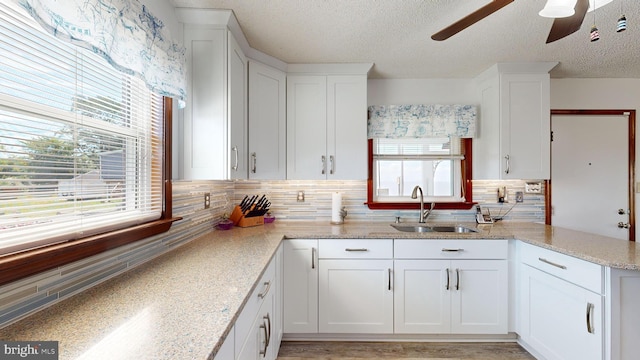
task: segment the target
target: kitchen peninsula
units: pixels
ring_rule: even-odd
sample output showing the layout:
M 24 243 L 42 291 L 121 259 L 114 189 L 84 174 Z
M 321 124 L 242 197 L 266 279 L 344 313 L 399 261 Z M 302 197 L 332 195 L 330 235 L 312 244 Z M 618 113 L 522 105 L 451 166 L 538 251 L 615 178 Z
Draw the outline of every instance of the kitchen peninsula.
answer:
M 369 239 L 373 242 L 377 239 L 495 239 L 516 240 L 603 266 L 608 271 L 640 271 L 640 255 L 634 243 L 533 223 L 501 223 L 479 226 L 479 232 L 470 234 L 402 233 L 391 228 L 388 223 L 353 222 L 342 225 L 330 225 L 324 222 L 278 222 L 252 228 L 235 228 L 230 231 L 214 231 L 160 257 L 0 330 L 0 340 L 59 340 L 60 359 L 96 359 L 101 357 L 131 359 L 213 359 L 227 337 L 233 333 L 233 325 L 247 302 L 247 296 L 263 286 L 258 281 L 284 239 Z M 617 345 L 605 345 L 606 352 L 617 351 Z M 638 312 L 624 316 L 636 317 Z M 616 322 L 607 316 L 608 322 Z M 612 300 L 607 296 L 607 305 Z

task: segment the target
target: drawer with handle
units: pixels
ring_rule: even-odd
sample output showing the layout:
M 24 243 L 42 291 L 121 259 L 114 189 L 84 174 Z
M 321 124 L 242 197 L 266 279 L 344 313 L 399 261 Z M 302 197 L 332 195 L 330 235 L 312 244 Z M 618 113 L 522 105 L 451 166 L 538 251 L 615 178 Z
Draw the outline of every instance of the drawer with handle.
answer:
M 559 253 L 552 250 L 521 242 L 520 245 L 520 256 L 521 262 L 530 266 L 575 284 L 599 294 L 603 294 L 603 267 L 599 265 L 571 256 Z
M 324 239 L 319 242 L 319 249 L 318 254 L 319 258 L 344 259 L 389 259 L 393 258 L 393 239 Z
M 481 240 L 475 239 L 471 240 L 445 239 L 395 239 L 394 254 L 396 259 L 506 259 L 508 256 L 508 240 Z

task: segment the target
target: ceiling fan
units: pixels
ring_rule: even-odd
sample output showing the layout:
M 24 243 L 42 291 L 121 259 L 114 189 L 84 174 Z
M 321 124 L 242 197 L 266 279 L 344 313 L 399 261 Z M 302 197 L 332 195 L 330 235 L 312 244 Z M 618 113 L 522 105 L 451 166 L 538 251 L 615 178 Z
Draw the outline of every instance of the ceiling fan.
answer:
M 493 0 L 493 1 L 438 32 L 431 36 L 432 40 L 443 41 L 499 10 L 505 6 L 513 2 L 515 0 Z M 589 0 L 578 0 L 575 6 L 575 13 L 571 16 L 559 18 L 555 18 L 549 34 L 546 43 L 550 43 L 565 37 L 579 30 L 589 7 Z

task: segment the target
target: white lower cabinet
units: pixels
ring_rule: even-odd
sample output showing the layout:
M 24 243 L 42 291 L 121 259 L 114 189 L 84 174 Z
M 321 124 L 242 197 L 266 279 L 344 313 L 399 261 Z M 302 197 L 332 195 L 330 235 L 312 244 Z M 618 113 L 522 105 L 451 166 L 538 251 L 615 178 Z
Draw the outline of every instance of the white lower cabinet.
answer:
M 630 270 L 614 269 L 608 268 L 607 296 L 607 315 L 609 319 L 610 327 L 610 331 L 608 331 L 609 341 L 611 350 L 606 359 L 609 360 L 630 360 L 637 359 L 640 352 L 640 308 L 638 305 L 638 299 L 640 299 L 640 271 Z
M 604 353 L 605 326 L 603 313 L 604 299 L 602 292 L 602 267 L 585 261 L 534 246 L 522 244 L 521 248 L 520 283 L 520 325 L 519 334 L 524 345 L 535 354 L 546 360 L 574 359 L 587 360 L 603 359 Z
M 319 241 L 319 333 L 355 333 L 366 334 L 393 333 L 393 239 L 341 239 L 343 240 L 328 239 Z
M 393 333 L 393 289 L 392 282 L 393 260 L 334 259 L 320 259 L 319 286 L 319 333 L 360 333 L 364 334 L 381 333 Z
M 289 239 L 284 241 L 283 272 L 283 325 L 284 333 L 318 333 L 318 266 L 317 261 L 318 239 Z
M 280 249 L 265 270 L 256 288 L 249 297 L 234 326 L 235 338 L 235 360 L 274 360 L 277 356 L 279 344 L 278 336 L 279 330 L 277 330 L 279 313 L 278 279 L 277 274 L 278 256 Z
M 508 298 L 507 287 L 507 260 L 395 260 L 394 264 L 396 281 L 394 315 L 395 313 L 395 333 L 412 334 L 506 334 L 508 321 L 507 302 Z
M 226 360 L 235 359 L 235 346 L 234 339 L 235 341 L 234 333 L 234 329 L 233 327 L 227 336 L 222 345 L 219 349 L 214 358 L 214 360 Z

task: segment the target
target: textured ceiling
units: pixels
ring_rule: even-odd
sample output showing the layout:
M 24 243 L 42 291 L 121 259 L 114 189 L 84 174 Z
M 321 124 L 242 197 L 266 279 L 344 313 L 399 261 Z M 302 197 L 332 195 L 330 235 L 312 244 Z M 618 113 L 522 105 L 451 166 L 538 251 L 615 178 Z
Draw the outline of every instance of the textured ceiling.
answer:
M 498 62 L 560 61 L 550 75 L 555 78 L 640 78 L 640 0 L 615 0 L 595 11 L 595 22 L 600 31 L 601 40 L 593 43 L 589 41 L 589 30 L 594 21 L 594 13 L 588 13 L 580 31 L 551 44 L 544 44 L 553 20 L 538 15 L 546 0 L 516 0 L 502 9 L 445 41 L 439 42 L 431 40 L 431 35 L 491 1 L 489 0 L 171 0 L 175 7 L 232 9 L 251 47 L 288 63 L 323 63 L 368 62 L 375 63 L 369 78 L 471 78 Z M 628 20 L 628 31 L 616 33 L 616 23 L 621 14 L 621 5 Z

